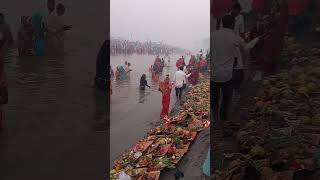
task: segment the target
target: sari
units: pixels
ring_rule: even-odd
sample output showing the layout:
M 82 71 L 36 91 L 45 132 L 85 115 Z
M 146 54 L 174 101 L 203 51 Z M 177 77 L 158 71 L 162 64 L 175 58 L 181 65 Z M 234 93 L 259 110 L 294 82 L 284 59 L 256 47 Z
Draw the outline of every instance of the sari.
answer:
M 161 112 L 160 117 L 163 117 L 168 116 L 169 112 L 170 98 L 172 87 L 172 86 L 168 80 L 164 80 L 164 81 L 160 83 L 159 88 L 159 89 L 162 94 L 162 108 Z
M 183 60 L 180 58 L 176 63 L 176 67 L 179 69 L 182 65 L 183 67 Z
M 124 65 L 121 65 L 119 71 L 120 76 L 120 80 L 124 80 L 125 78 L 125 70 L 123 66 Z
M 188 79 L 189 81 L 193 86 L 197 84 L 198 83 L 199 75 L 199 69 L 197 67 L 193 67 L 191 71 L 191 74 Z
M 40 56 L 44 54 L 45 46 L 44 34 L 43 19 L 41 15 L 37 13 L 33 15 L 32 19 L 32 23 L 35 39 L 34 46 L 35 46 L 34 48 L 37 55 Z

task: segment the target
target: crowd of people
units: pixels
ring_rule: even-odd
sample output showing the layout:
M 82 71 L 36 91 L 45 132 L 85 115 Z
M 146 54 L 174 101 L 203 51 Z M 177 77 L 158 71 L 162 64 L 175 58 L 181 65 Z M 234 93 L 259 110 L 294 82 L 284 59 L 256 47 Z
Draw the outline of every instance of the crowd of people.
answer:
M 71 29 L 72 26 L 64 24 L 63 17 L 65 13 L 66 9 L 64 5 L 60 3 L 56 5 L 55 0 L 48 0 L 47 2 L 48 14 L 46 18 L 39 13 L 35 13 L 31 16 L 21 16 L 21 24 L 18 31 L 17 38 L 17 45 L 19 56 L 31 56 L 35 55 L 39 56 L 44 55 L 46 48 L 50 48 L 63 50 L 64 42 L 65 32 Z M 3 28 L 2 29 L 4 36 L 8 41 L 10 45 L 13 45 L 13 36 L 8 25 L 5 23 L 3 14 L 0 14 Z
M 144 42 L 125 40 L 121 39 L 111 38 L 111 46 L 110 44 L 111 51 L 111 55 L 122 55 L 141 54 L 139 55 L 146 54 L 155 55 L 162 54 L 166 55 L 170 54 L 179 53 L 183 52 L 184 50 L 180 48 L 168 45 L 161 43 L 148 41 Z
M 245 79 L 248 78 L 256 79 L 251 77 L 254 71 L 261 76 L 258 80 L 265 76 L 269 76 L 275 74 L 278 68 L 284 43 L 284 37 L 296 31 L 297 25 L 300 21 L 298 17 L 304 17 L 303 13 L 307 11 L 313 1 L 285 0 L 273 1 L 255 0 L 241 0 L 237 1 L 227 0 L 222 1 L 218 0 L 213 0 L 212 16 L 217 20 L 216 30 L 212 33 L 211 40 L 212 55 L 211 70 L 211 93 L 213 102 L 212 106 L 214 118 L 219 125 L 226 125 L 233 122 L 227 117 L 230 104 L 239 102 L 240 96 L 240 90 Z M 311 11 L 307 13 L 314 14 L 314 17 L 318 17 L 317 13 Z M 309 26 L 311 31 L 313 26 Z
M 21 56 L 39 55 L 37 56 L 44 55 L 46 47 L 59 48 L 63 47 L 63 40 L 65 31 L 70 30 L 72 26 L 66 26 L 63 21 L 63 16 L 65 13 L 65 9 L 64 5 L 60 3 L 56 6 L 55 0 L 47 0 L 47 7 L 49 11 L 47 18 L 43 18 L 42 14 L 36 13 L 31 16 L 25 16 L 21 17 L 21 26 L 18 31 L 17 38 L 17 46 L 20 57 Z M 6 22 L 4 14 L 0 12 L 0 132 L 2 131 L 3 119 L 3 113 L 2 106 L 8 102 L 8 98 L 7 83 L 5 76 L 4 67 L 4 59 L 8 50 L 12 49 L 15 45 L 13 35 L 9 25 Z
M 193 86 L 197 84 L 200 74 L 201 73 L 205 74 L 208 69 L 207 65 L 207 61 L 202 58 L 203 57 L 198 55 L 199 59 L 195 58 L 197 57 L 193 55 L 191 55 L 188 66 L 185 62 L 185 60 L 183 56 L 177 60 L 176 64 L 177 70 L 174 75 L 173 78 L 172 82 L 170 84 L 170 76 L 171 75 L 167 74 L 165 79 L 161 83 L 160 81 L 159 90 L 162 94 L 162 110 L 160 116 L 160 118 L 164 118 L 162 117 L 168 116 L 170 102 L 171 92 L 173 88 L 175 89 L 175 93 L 176 97 L 177 100 L 181 100 L 183 92 L 187 87 L 189 84 L 189 86 Z

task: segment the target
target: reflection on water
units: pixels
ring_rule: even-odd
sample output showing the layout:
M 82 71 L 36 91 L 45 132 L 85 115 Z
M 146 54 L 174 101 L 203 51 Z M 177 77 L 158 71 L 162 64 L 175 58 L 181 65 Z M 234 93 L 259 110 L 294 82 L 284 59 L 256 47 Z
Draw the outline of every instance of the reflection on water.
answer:
M 139 90 L 140 94 L 139 103 L 144 103 L 147 99 L 148 95 L 150 95 L 150 92 L 145 93 L 147 92 L 144 90 Z
M 65 44 L 65 54 L 48 53 L 43 57 L 27 57 L 19 58 L 16 51 L 8 54 L 5 65 L 9 87 L 9 102 L 5 107 L 5 126 L 8 134 L 0 138 L 0 179 L 48 179 L 48 176 L 52 179 L 103 179 L 107 165 L 106 158 L 106 133 L 95 133 L 92 128 L 98 123 L 107 119 L 105 94 L 92 88 L 97 53 L 105 39 L 108 28 L 106 23 L 100 22 L 108 18 L 105 12 L 107 1 L 100 0 L 82 1 L 69 0 L 61 2 L 67 4 L 67 9 L 65 19 L 66 23 L 74 25 L 72 31 L 68 32 Z M 16 0 L 2 0 L 1 6 L 6 8 L 5 15 L 15 37 L 20 24 L 20 17 L 24 15 L 31 15 L 37 11 L 46 16 L 46 1 L 30 0 L 26 3 Z M 82 13 L 85 8 L 87 13 Z
M 155 56 L 145 55 L 134 55 L 129 57 L 117 56 L 111 57 L 111 67 L 115 70 L 117 65 L 124 65 L 125 61 L 130 62 L 132 71 L 131 70 L 130 78 L 123 81 L 113 80 L 113 93 L 111 97 L 111 122 L 110 120 L 111 155 L 110 164 L 114 160 L 126 150 L 132 146 L 138 139 L 144 137 L 150 128 L 150 124 L 154 123 L 159 120 L 160 116 L 162 99 L 161 94 L 158 90 L 160 80 L 163 80 L 164 76 L 161 76 L 159 82 L 152 81 L 151 76 L 152 75 L 149 71 L 149 67 L 154 63 Z M 151 88 L 146 87 L 144 91 L 141 91 L 139 87 L 142 74 L 146 74 L 146 79 Z M 176 67 L 172 66 L 163 68 L 163 75 L 170 74 L 170 80 L 172 80 Z M 175 55 L 171 55 L 171 64 L 175 63 L 179 56 Z M 172 106 L 176 101 L 173 93 L 172 93 L 170 106 Z

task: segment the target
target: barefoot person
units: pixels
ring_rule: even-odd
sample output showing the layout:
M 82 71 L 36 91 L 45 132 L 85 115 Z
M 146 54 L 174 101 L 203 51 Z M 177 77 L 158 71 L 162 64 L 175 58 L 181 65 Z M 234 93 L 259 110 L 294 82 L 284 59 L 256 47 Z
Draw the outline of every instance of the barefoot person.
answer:
M 162 94 L 162 110 L 160 116 L 160 118 L 162 118 L 166 116 L 168 116 L 169 111 L 170 99 L 171 92 L 172 88 L 172 84 L 171 86 L 169 79 L 169 75 L 167 75 L 164 81 L 160 83 L 159 88 L 159 90 Z

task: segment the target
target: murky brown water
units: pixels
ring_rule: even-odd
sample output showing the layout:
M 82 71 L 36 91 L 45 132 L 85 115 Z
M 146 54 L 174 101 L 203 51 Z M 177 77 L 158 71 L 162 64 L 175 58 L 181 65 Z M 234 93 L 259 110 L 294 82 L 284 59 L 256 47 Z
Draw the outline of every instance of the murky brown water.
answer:
M 9 103 L 5 106 L 6 126 L 6 133 L 0 138 L 0 179 L 6 180 L 27 179 L 67 180 L 72 179 L 104 179 L 107 165 L 107 158 L 106 133 L 96 133 L 93 129 L 96 122 L 106 117 L 106 105 L 105 96 L 100 92 L 96 91 L 90 87 L 93 83 L 95 68 L 96 56 L 99 49 L 106 37 L 108 17 L 106 13 L 107 1 L 100 0 L 84 1 L 67 0 L 69 1 L 58 1 L 66 4 L 67 10 L 65 20 L 73 26 L 72 32 L 68 33 L 65 46 L 67 54 L 63 56 L 48 56 L 41 58 L 17 58 L 16 52 L 10 53 L 5 65 L 9 86 Z M 31 0 L 22 4 L 19 0 L 2 0 L 0 12 L 4 12 L 7 21 L 10 25 L 15 36 L 20 23 L 20 15 L 30 15 L 37 11 L 46 15 L 46 0 Z
M 123 81 L 113 80 L 113 94 L 111 97 L 111 107 L 110 111 L 111 115 L 110 133 L 111 143 L 111 152 L 110 163 L 120 155 L 127 149 L 132 147 L 139 139 L 143 138 L 150 129 L 151 125 L 150 124 L 159 121 L 161 109 L 161 94 L 158 90 L 159 82 L 155 82 L 151 80 L 151 74 L 148 68 L 154 63 L 155 56 L 145 55 L 136 55 L 128 57 L 121 56 L 111 57 L 111 63 L 113 70 L 118 65 L 123 65 L 125 61 L 130 62 L 133 70 L 130 74 L 130 78 Z M 179 56 L 175 55 L 171 55 L 170 59 L 171 67 L 164 67 L 163 75 L 170 74 L 171 81 L 176 68 L 175 63 Z M 147 79 L 148 83 L 151 87 L 151 89 L 147 88 L 143 94 L 139 89 L 140 76 L 144 73 L 147 75 Z M 175 104 L 176 100 L 175 101 L 174 88 L 172 91 L 171 103 L 171 107 Z M 164 79 L 162 75 L 160 79 Z

